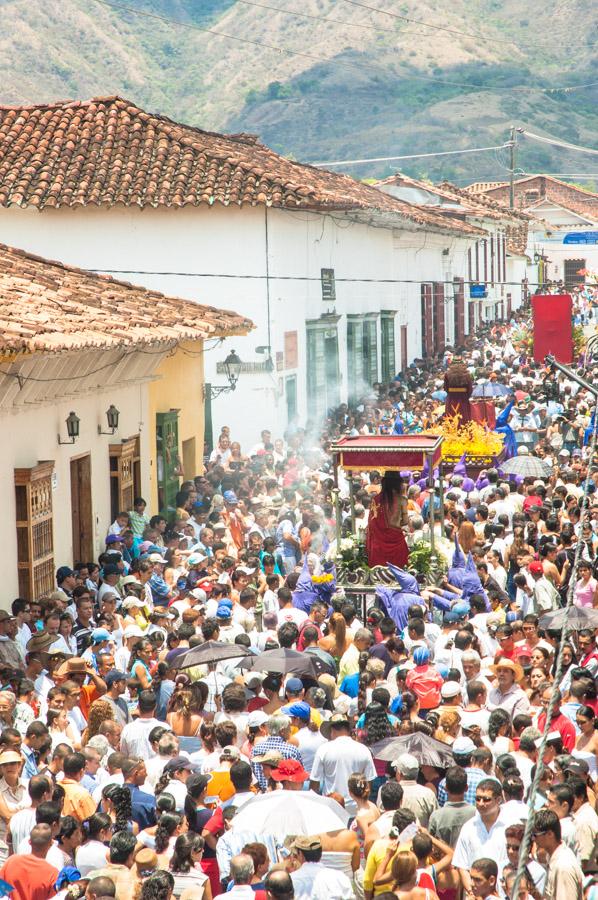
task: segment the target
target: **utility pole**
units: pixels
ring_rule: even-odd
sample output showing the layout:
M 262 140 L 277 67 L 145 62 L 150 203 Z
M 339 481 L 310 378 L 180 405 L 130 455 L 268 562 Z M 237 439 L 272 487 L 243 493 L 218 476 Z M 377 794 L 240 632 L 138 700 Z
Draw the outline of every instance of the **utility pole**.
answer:
M 511 136 L 509 144 L 510 148 L 510 165 L 509 188 L 509 203 L 510 209 L 514 209 L 514 182 L 516 153 L 516 127 L 512 124 L 510 131 Z

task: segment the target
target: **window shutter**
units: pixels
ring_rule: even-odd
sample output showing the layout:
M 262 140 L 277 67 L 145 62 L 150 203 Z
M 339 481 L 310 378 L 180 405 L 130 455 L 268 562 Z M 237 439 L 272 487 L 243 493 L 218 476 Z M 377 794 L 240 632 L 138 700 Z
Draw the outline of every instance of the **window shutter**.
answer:
M 444 351 L 445 341 L 445 317 L 444 294 L 444 284 L 439 282 L 435 282 L 433 287 L 434 297 L 434 302 L 436 313 L 437 332 L 434 336 L 434 349 L 436 353 Z
M 428 284 L 421 284 L 421 291 L 422 317 L 422 356 L 426 357 L 433 354 L 433 308 L 432 285 Z
M 54 470 L 54 461 L 44 461 L 31 468 L 19 468 L 14 470 L 16 508 L 17 558 L 19 593 L 21 598 L 30 600 L 52 592 L 55 586 L 54 576 L 53 529 L 52 478 Z

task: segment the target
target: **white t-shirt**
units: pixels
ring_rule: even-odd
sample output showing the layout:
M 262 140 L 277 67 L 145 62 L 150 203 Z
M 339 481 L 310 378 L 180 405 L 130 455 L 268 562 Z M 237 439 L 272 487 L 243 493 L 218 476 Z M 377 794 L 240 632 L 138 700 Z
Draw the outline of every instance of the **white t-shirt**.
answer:
M 351 738 L 346 734 L 324 744 L 316 751 L 311 770 L 310 777 L 312 781 L 321 783 L 323 796 L 335 792 L 339 793 L 345 798 L 345 808 L 350 814 L 354 815 L 356 811 L 356 804 L 350 797 L 348 789 L 348 780 L 351 774 L 356 773 L 364 775 L 368 781 L 373 781 L 377 775 L 369 749 Z
M 108 849 L 101 841 L 91 840 L 77 849 L 75 855 L 76 865 L 84 879 L 89 872 L 106 867 L 108 860 Z
M 292 607 L 278 610 L 278 626 L 288 622 L 291 622 L 295 624 L 300 628 L 309 616 L 304 611 Z

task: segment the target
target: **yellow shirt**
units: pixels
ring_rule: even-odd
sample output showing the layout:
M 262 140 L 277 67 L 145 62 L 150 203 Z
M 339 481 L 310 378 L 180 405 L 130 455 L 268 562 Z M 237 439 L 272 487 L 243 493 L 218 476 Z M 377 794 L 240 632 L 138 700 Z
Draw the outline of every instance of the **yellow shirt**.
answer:
M 80 785 L 76 780 L 65 778 L 60 783 L 65 791 L 65 795 L 62 813 L 64 816 L 71 815 L 81 822 L 90 817 L 96 810 L 97 805 L 92 798 L 88 791 Z
M 370 850 L 365 867 L 363 881 L 363 887 L 365 891 L 373 891 L 374 896 L 389 890 L 389 884 L 381 885 L 377 887 L 374 886 L 374 880 L 377 869 L 386 856 L 387 849 L 389 845 L 388 839 L 384 838 L 374 842 Z

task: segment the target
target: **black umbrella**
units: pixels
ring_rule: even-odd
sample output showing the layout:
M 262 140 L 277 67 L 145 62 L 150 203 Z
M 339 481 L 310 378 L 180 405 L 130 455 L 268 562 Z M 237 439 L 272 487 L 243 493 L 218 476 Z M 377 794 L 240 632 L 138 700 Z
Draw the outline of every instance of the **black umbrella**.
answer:
M 574 607 L 570 608 L 568 614 L 566 609 L 559 609 L 542 615 L 539 619 L 540 626 L 545 629 L 549 629 L 560 630 L 564 628 L 566 623 L 568 630 L 580 630 L 588 628 L 594 629 L 598 627 L 598 609 L 587 607 Z
M 202 644 L 192 648 L 183 651 L 179 657 L 173 661 L 173 668 L 180 669 L 205 665 L 225 660 L 238 658 L 252 655 L 252 651 L 240 645 L 217 641 L 207 641 Z
M 325 667 L 321 660 L 313 655 L 284 648 L 278 648 L 271 650 L 265 651 L 249 660 L 243 660 L 239 667 L 252 671 L 309 676 L 316 678 Z
M 426 765 L 441 768 L 446 768 L 455 764 L 453 755 L 450 746 L 427 735 L 422 732 L 414 732 L 414 733 L 388 738 L 378 742 L 370 748 L 374 758 L 383 761 L 392 761 L 404 753 L 410 753 L 417 759 L 420 765 Z

